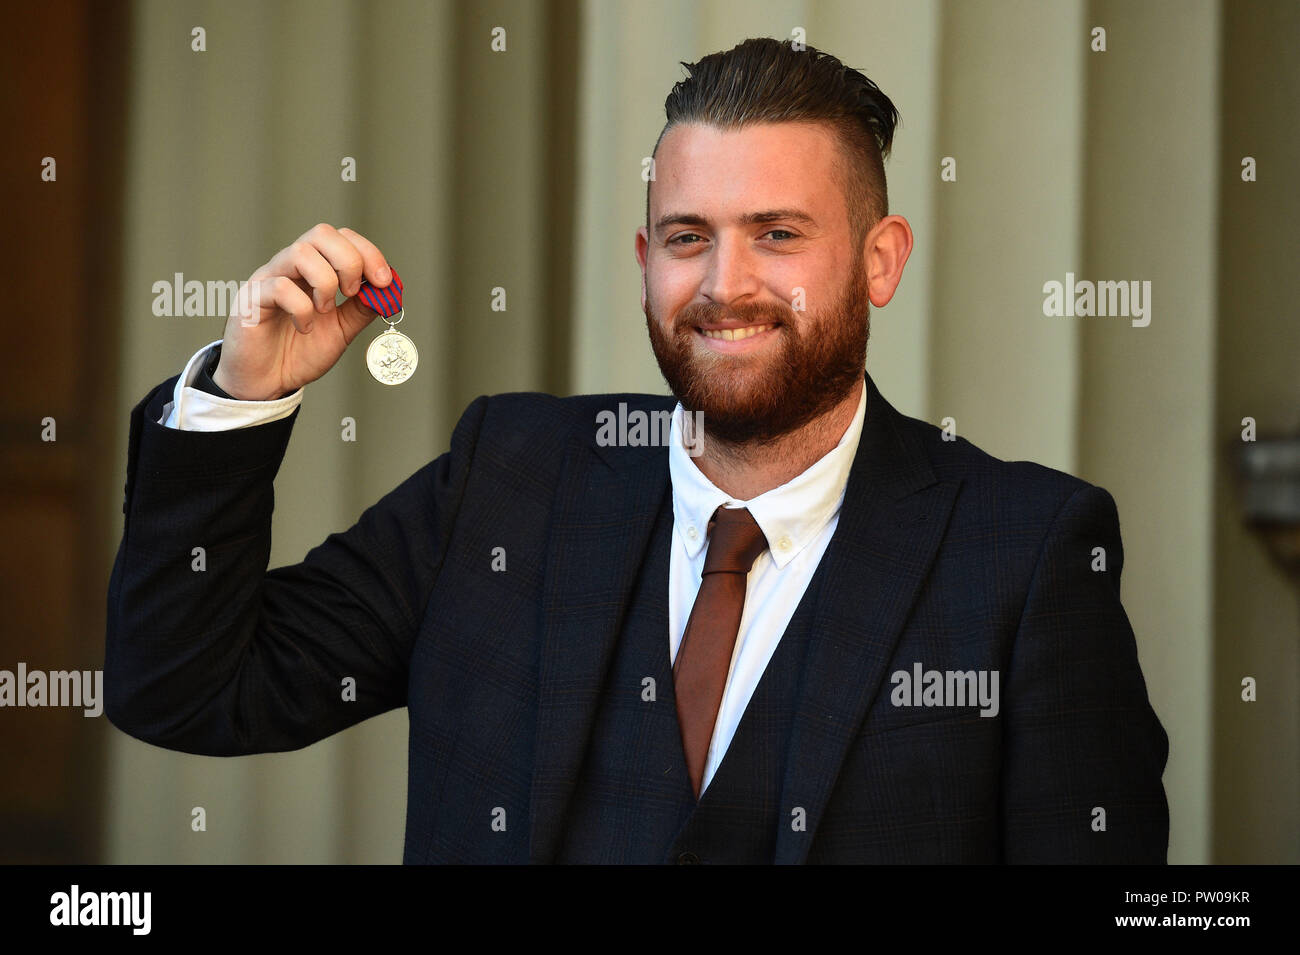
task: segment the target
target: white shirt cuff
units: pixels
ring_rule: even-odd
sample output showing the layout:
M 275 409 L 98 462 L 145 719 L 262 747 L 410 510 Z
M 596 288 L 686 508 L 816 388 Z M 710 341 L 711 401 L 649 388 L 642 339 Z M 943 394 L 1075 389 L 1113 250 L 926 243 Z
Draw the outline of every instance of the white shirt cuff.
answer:
M 282 398 L 264 401 L 249 401 L 219 397 L 191 386 L 208 360 L 211 349 L 221 344 L 222 340 L 218 340 L 202 348 L 192 356 L 176 383 L 172 400 L 165 404 L 160 424 L 174 429 L 206 432 L 230 430 L 264 424 L 290 416 L 302 401 L 303 388 Z

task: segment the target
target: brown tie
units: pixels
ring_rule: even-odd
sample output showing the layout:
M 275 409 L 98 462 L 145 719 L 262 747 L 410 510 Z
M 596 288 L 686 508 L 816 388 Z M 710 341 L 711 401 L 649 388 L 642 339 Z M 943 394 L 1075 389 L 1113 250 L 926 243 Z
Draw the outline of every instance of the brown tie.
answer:
M 723 694 L 744 605 L 747 576 L 757 556 L 767 548 L 766 539 L 747 509 L 717 508 L 709 524 L 709 540 L 700 588 L 691 612 L 673 668 L 676 706 L 689 775 L 697 800 L 700 793 L 707 755 Z

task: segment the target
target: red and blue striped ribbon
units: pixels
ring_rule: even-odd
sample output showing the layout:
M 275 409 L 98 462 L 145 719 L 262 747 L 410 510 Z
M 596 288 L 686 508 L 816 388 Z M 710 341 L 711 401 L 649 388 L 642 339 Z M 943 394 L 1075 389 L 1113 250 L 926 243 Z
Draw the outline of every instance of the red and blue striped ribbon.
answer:
M 403 284 L 397 272 L 390 268 L 392 275 L 392 282 L 385 288 L 376 288 L 368 282 L 363 282 L 358 297 L 369 307 L 381 316 L 389 317 L 398 313 L 402 308 L 402 300 Z

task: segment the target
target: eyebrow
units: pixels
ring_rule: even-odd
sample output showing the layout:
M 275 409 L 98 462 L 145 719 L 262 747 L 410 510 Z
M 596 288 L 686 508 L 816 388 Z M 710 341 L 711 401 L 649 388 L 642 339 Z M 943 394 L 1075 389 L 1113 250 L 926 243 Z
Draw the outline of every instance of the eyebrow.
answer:
M 749 213 L 740 216 L 737 221 L 742 225 L 751 225 L 779 221 L 795 221 L 812 227 L 817 223 L 811 216 L 797 209 L 776 209 Z M 681 225 L 708 228 L 711 224 L 707 218 L 697 214 L 685 213 L 670 213 L 661 217 L 657 222 L 654 230 L 656 237 L 661 236 L 670 226 Z

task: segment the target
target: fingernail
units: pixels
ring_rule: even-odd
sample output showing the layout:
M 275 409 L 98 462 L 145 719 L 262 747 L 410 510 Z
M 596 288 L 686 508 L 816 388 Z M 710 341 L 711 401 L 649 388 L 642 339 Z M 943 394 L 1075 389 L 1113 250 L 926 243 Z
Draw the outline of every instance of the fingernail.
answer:
M 260 320 L 258 316 L 249 316 L 245 317 L 241 317 L 241 326 L 246 327 L 254 327 L 258 325 Z
M 381 267 L 378 271 L 378 276 L 379 280 L 385 283 L 389 282 L 391 279 L 391 271 L 386 267 Z

